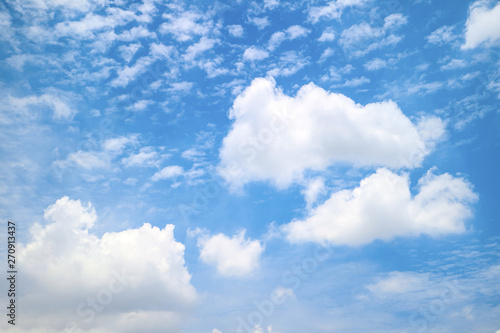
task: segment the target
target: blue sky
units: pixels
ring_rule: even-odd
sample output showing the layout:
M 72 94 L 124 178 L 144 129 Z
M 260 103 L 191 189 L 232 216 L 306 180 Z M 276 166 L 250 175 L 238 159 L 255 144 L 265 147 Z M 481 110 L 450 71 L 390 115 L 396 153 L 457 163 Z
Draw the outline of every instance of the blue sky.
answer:
M 2 332 L 188 332 L 227 333 L 360 332 L 497 332 L 500 328 L 500 230 L 498 226 L 500 123 L 498 112 L 500 93 L 500 4 L 494 1 L 376 0 L 231 1 L 68 1 L 8 0 L 0 3 L 0 154 L 0 218 L 17 222 L 19 272 L 19 313 L 16 328 L 2 321 Z

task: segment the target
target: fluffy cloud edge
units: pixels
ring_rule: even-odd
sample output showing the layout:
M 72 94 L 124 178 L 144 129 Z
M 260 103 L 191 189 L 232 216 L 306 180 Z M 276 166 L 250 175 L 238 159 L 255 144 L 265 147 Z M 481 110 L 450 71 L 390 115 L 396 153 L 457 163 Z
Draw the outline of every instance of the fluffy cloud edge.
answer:
M 472 204 L 479 200 L 470 183 L 463 178 L 454 177 L 447 173 L 439 175 L 434 175 L 434 169 L 429 170 L 418 182 L 418 194 L 412 195 L 410 191 L 409 176 L 405 174 L 399 175 L 385 168 L 381 168 L 361 181 L 359 186 L 353 189 L 347 189 L 332 193 L 325 202 L 310 210 L 304 220 L 295 220 L 280 227 L 289 242 L 295 243 L 308 242 L 325 242 L 337 245 L 362 246 L 377 240 L 389 241 L 397 237 L 427 235 L 433 237 L 462 233 L 466 231 L 465 220 L 472 216 Z
M 233 122 L 219 152 L 220 162 L 217 170 L 233 189 L 239 190 L 247 183 L 254 181 L 269 181 L 280 188 L 285 188 L 295 182 L 300 181 L 307 170 L 323 171 L 334 164 L 347 162 L 356 166 L 372 166 L 398 168 L 411 168 L 419 166 L 426 155 L 431 152 L 435 144 L 445 133 L 445 121 L 433 116 L 422 117 L 416 125 L 403 113 L 396 103 L 389 101 L 368 104 L 364 106 L 356 103 L 347 96 L 327 91 L 312 83 L 302 86 L 294 97 L 287 96 L 278 88 L 273 78 L 256 78 L 235 100 L 229 115 Z
M 200 260 L 207 264 L 215 266 L 220 275 L 231 277 L 247 277 L 256 271 L 259 267 L 260 258 L 265 248 L 265 246 L 258 240 L 253 240 L 245 237 L 246 230 L 242 230 L 230 238 L 222 233 L 210 236 L 206 233 L 202 233 L 198 238 L 197 244 L 200 250 Z
M 500 3 L 497 3 L 494 7 L 490 8 L 491 1 L 478 0 L 472 4 L 469 9 L 469 15 L 467 19 L 465 33 L 465 43 L 460 47 L 463 49 L 473 49 L 481 45 L 489 46 L 498 44 L 500 41 Z
M 197 293 L 190 281 L 191 277 L 185 265 L 184 254 L 185 246 L 174 239 L 174 225 L 168 224 L 162 229 L 146 223 L 139 228 L 106 233 L 99 237 L 90 232 L 96 225 L 97 215 L 92 204 L 83 205 L 79 200 L 73 200 L 66 196 L 59 199 L 45 210 L 46 225 L 35 223 L 30 231 L 32 238 L 26 245 L 20 245 L 19 252 L 20 268 L 23 272 L 24 283 L 30 286 L 18 296 L 29 319 L 19 325 L 21 329 L 28 330 L 35 328 L 51 331 L 77 327 L 82 330 L 102 329 L 108 332 L 130 332 L 143 324 L 155 331 L 148 321 L 161 323 L 160 318 L 172 318 L 163 323 L 175 331 L 180 319 L 188 315 L 197 299 Z

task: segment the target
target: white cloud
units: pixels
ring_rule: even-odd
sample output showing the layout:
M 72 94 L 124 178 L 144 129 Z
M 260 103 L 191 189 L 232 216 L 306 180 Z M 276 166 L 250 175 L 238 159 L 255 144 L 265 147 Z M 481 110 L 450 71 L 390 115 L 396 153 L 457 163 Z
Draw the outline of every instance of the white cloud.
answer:
M 258 18 L 260 17 L 253 17 L 248 19 L 249 21 L 250 22 L 254 24 L 259 30 L 263 30 L 265 28 L 269 25 L 270 25 L 269 19 L 266 17 Z
M 248 61 L 255 61 L 262 60 L 268 57 L 270 55 L 269 54 L 266 50 L 252 46 L 251 46 L 244 51 L 243 55 L 243 59 L 244 59 Z
M 128 64 L 133 57 L 137 51 L 141 48 L 141 44 L 139 43 L 133 43 L 135 44 L 124 45 L 120 46 L 119 49 L 120 52 L 122 57 Z
M 152 32 L 145 28 L 141 26 L 137 26 L 139 27 L 134 27 L 129 30 L 126 30 L 121 33 L 115 36 L 113 31 L 112 41 L 115 38 L 120 41 L 124 41 L 128 42 L 137 41 L 142 38 L 155 38 L 157 37 L 155 32 Z
M 151 179 L 154 181 L 162 180 L 167 179 L 173 178 L 184 175 L 185 173 L 184 169 L 180 166 L 176 165 L 171 165 L 173 166 L 168 166 L 157 172 L 153 175 Z
M 184 60 L 188 62 L 192 61 L 199 55 L 210 49 L 215 45 L 217 41 L 214 39 L 208 38 L 204 36 L 195 44 L 189 46 L 186 50 L 186 52 L 184 55 Z
M 412 272 L 400 272 L 397 271 L 388 273 L 388 276 L 381 279 L 376 283 L 365 286 L 369 291 L 381 297 L 390 296 L 394 294 L 405 294 L 411 292 L 420 291 L 425 290 L 429 283 L 429 278 L 428 274 L 423 274 Z
M 122 158 L 121 163 L 128 167 L 158 167 L 161 162 L 162 158 L 158 152 L 152 147 L 142 147 L 138 153 L 132 154 L 128 157 Z
M 334 40 L 335 39 L 335 35 L 334 31 L 330 28 L 327 28 L 322 34 L 319 38 L 318 41 L 323 42 L 330 42 Z
M 174 49 L 172 46 L 167 46 L 161 43 L 151 43 L 150 46 L 150 51 L 152 55 L 155 59 L 168 59 L 171 55 Z
M 127 108 L 128 110 L 137 111 L 135 112 L 143 111 L 148 108 L 148 106 L 154 104 L 154 101 L 152 100 L 140 100 L 136 102 L 128 107 Z
M 452 59 L 446 64 L 441 66 L 441 70 L 451 70 L 459 68 L 463 68 L 467 66 L 467 62 L 465 60 L 461 59 Z
M 105 140 L 102 144 L 102 147 L 104 151 L 120 154 L 127 146 L 134 145 L 138 142 L 136 133 L 132 135 L 126 136 L 121 136 Z
M 358 187 L 351 190 L 342 190 L 331 194 L 330 198 L 310 212 L 304 220 L 295 220 L 281 227 L 287 235 L 287 239 L 292 242 L 301 242 L 308 241 L 350 245 L 354 246 L 367 244 L 377 239 L 389 241 L 396 237 L 407 236 L 417 236 L 423 234 L 435 237 L 444 235 L 461 233 L 466 230 L 464 221 L 472 215 L 470 205 L 477 200 L 477 196 L 468 182 L 462 178 L 456 178 L 448 174 L 434 175 L 432 169 L 418 181 L 419 193 L 414 196 L 410 194 L 409 179 L 407 174 L 399 175 L 381 167 L 376 173 L 364 178 Z
M 92 152 L 78 151 L 69 155 L 67 160 L 74 163 L 79 166 L 87 170 L 93 169 L 106 168 L 110 168 L 110 161 L 107 155 L 100 153 Z
M 385 30 L 396 29 L 408 23 L 407 17 L 399 13 L 395 13 L 386 17 L 385 16 L 383 29 Z
M 320 195 L 326 192 L 325 181 L 322 177 L 318 177 L 311 180 L 306 184 L 306 188 L 301 191 L 302 195 L 303 193 L 308 208 L 312 207 L 313 205 L 317 200 Z
M 67 121 L 72 120 L 77 111 L 76 109 L 71 106 L 70 101 L 71 95 L 66 96 L 65 92 L 54 91 L 50 93 L 46 93 L 39 96 L 34 95 L 19 98 L 11 96 L 7 97 L 6 102 L 8 106 L 7 108 L 9 112 L 16 111 L 15 116 L 11 119 L 18 119 L 20 116 L 29 118 L 36 117 L 37 112 L 32 109 L 42 109 L 47 108 L 52 111 L 52 118 L 55 120 L 62 120 Z M 6 117 L 5 119 L 0 119 L 0 121 L 8 121 Z
M 272 77 L 285 76 L 289 76 L 294 74 L 309 64 L 309 59 L 303 56 L 295 51 L 289 51 L 284 53 L 279 59 L 278 63 L 274 65 L 274 68 L 271 68 L 267 73 L 267 75 Z
M 115 7 L 113 8 L 108 8 L 105 16 L 97 15 L 93 13 L 89 13 L 79 21 L 64 21 L 55 25 L 55 32 L 58 37 L 70 36 L 76 39 L 91 39 L 95 37 L 94 33 L 98 31 L 107 30 L 111 30 L 116 27 L 124 25 L 132 21 L 136 18 L 134 12 Z
M 497 3 L 493 8 L 489 8 L 493 2 L 486 0 L 479 0 L 472 4 L 469 9 L 469 15 L 466 23 L 465 42 L 462 46 L 462 49 L 472 49 L 477 47 L 480 45 L 490 46 L 498 44 L 500 40 L 500 3 Z
M 309 20 L 316 24 L 321 18 L 330 19 L 334 19 L 339 20 L 344 10 L 349 7 L 362 7 L 370 1 L 366 0 L 334 0 L 336 1 L 331 1 L 325 6 L 314 6 L 310 7 L 308 14 Z
M 370 82 L 370 79 L 367 78 L 363 76 L 362 77 L 350 79 L 351 80 L 346 80 L 341 86 L 345 87 L 349 87 L 354 88 Z
M 367 70 L 372 71 L 387 67 L 387 61 L 383 60 L 379 58 L 375 58 L 365 63 L 364 66 Z
M 452 42 L 457 39 L 457 37 L 454 33 L 453 31 L 455 27 L 453 26 L 448 26 L 444 25 L 446 26 L 441 27 L 434 31 L 428 36 L 427 37 L 428 42 L 432 44 L 442 45 L 448 43 Z
M 304 37 L 308 35 L 310 31 L 304 27 L 297 25 L 288 27 L 284 32 L 280 31 L 273 33 L 268 43 L 268 49 L 271 51 L 275 50 L 280 44 L 286 40 L 293 40 L 297 38 Z
M 407 23 L 407 17 L 400 14 L 392 14 L 384 18 L 384 25 L 381 27 L 374 27 L 365 22 L 354 25 L 343 31 L 339 40 L 339 45 L 345 50 L 351 52 L 354 56 L 359 57 L 367 54 L 372 51 L 382 47 L 397 44 L 402 40 L 403 37 L 394 35 L 393 31 L 399 28 L 403 25 Z M 373 42 L 376 38 L 378 41 Z
M 229 25 L 227 28 L 229 33 L 234 37 L 243 37 L 244 31 L 242 26 L 240 25 Z
M 245 230 L 242 231 L 230 238 L 222 234 L 218 234 L 213 236 L 201 235 L 198 239 L 197 243 L 200 250 L 200 259 L 207 264 L 215 265 L 218 272 L 222 275 L 239 277 L 248 276 L 258 268 L 261 254 L 264 250 L 264 246 L 257 240 L 245 239 Z
M 285 30 L 288 39 L 292 40 L 300 37 L 304 37 L 308 35 L 310 31 L 307 29 L 303 27 L 298 25 L 293 25 L 295 26 L 291 26 Z
M 152 57 L 141 57 L 131 66 L 126 66 L 118 70 L 116 78 L 111 81 L 111 86 L 116 87 L 123 87 L 127 86 L 130 82 L 134 80 L 140 75 L 146 72 L 147 68 L 156 60 Z
M 319 62 L 323 62 L 324 61 L 335 54 L 335 53 L 334 49 L 330 48 L 328 48 L 324 50 L 320 57 Z
M 62 167 L 66 167 L 69 163 L 88 170 L 95 169 L 110 169 L 113 159 L 122 154 L 125 149 L 138 143 L 137 135 L 131 135 L 129 136 L 122 136 L 109 139 L 102 142 L 99 150 L 85 151 L 80 150 L 74 153 L 69 154 L 65 161 L 56 161 L 56 164 Z
M 178 41 L 183 42 L 190 40 L 195 36 L 200 36 L 208 34 L 212 28 L 213 24 L 212 20 L 207 16 L 192 10 L 175 14 L 165 13 L 161 16 L 169 21 L 161 24 L 159 28 L 160 33 L 165 34 L 172 34 Z
M 270 39 L 268 43 L 268 49 L 272 51 L 278 47 L 282 42 L 286 40 L 286 35 L 285 33 L 281 31 L 274 32 Z
M 272 10 L 278 7 L 280 4 L 279 0 L 264 0 L 264 8 Z
M 135 186 L 137 184 L 138 180 L 138 179 L 131 177 L 128 178 L 124 181 L 122 182 L 126 185 Z
M 295 97 L 286 96 L 275 85 L 272 79 L 259 78 L 254 80 L 248 88 L 236 98 L 229 115 L 233 123 L 228 135 L 224 138 L 221 150 L 219 170 L 225 179 L 237 188 L 249 182 L 268 180 L 280 187 L 284 187 L 301 178 L 306 170 L 323 170 L 337 162 L 343 161 L 359 166 L 387 166 L 395 168 L 413 167 L 419 164 L 432 148 L 432 142 L 444 134 L 444 124 L 438 117 L 423 118 L 418 125 L 413 124 L 392 101 L 360 105 L 344 95 L 328 92 L 311 83 L 302 87 Z
M 170 89 L 169 87 L 168 91 L 173 92 L 182 92 L 186 93 L 190 92 L 193 87 L 194 83 L 193 82 L 183 81 L 181 82 L 176 82 L 172 83 Z
M 66 327 L 76 327 L 86 332 L 135 332 L 141 326 L 153 332 L 164 331 L 166 327 L 175 332 L 181 318 L 187 314 L 197 297 L 195 289 L 190 283 L 190 275 L 185 266 L 183 245 L 175 241 L 173 232 L 174 226 L 169 224 L 162 229 L 146 224 L 139 228 L 107 233 L 99 237 L 90 232 L 96 225 L 97 216 L 91 204 L 84 205 L 79 201 L 63 197 L 45 210 L 46 225 L 34 224 L 30 231 L 31 239 L 26 245 L 19 245 L 19 259 L 24 281 L 29 286 L 19 298 L 26 316 L 21 325 L 21 329 L 53 332 L 62 330 Z M 73 321 L 74 326 L 66 326 Z

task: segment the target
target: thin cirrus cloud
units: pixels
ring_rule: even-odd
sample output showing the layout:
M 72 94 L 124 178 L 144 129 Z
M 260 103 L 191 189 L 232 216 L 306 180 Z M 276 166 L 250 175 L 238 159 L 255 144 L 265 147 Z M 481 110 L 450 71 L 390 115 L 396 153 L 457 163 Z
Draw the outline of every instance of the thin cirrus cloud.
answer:
M 398 44 L 403 38 L 403 36 L 395 35 L 395 31 L 408 23 L 408 17 L 399 13 L 391 14 L 384 18 L 384 22 L 381 27 L 373 26 L 365 22 L 353 25 L 343 31 L 339 40 L 339 43 L 344 50 L 356 57 L 360 57 L 380 48 Z
M 418 181 L 419 192 L 413 197 L 410 191 L 408 175 L 400 175 L 381 167 L 381 169 L 361 181 L 358 187 L 334 192 L 326 201 L 308 212 L 307 216 L 301 220 L 295 220 L 281 227 L 289 241 L 295 243 L 310 241 L 319 243 L 324 242 L 339 245 L 357 246 L 367 244 L 377 239 L 389 241 L 396 237 L 425 235 L 438 236 L 463 233 L 466 229 L 465 220 L 472 216 L 471 206 L 478 198 L 470 184 L 462 178 L 457 178 L 447 174 L 437 175 L 431 170 Z
M 236 189 L 240 189 L 244 184 L 254 181 L 269 181 L 282 189 L 301 179 L 307 170 L 324 170 L 338 162 L 346 162 L 360 166 L 385 166 L 395 168 L 411 168 L 420 164 L 422 160 L 431 150 L 434 144 L 444 133 L 444 123 L 441 119 L 431 116 L 425 117 L 415 124 L 408 119 L 394 102 L 373 103 L 362 106 L 344 95 L 329 92 L 311 83 L 300 88 L 295 97 L 287 96 L 276 87 L 274 80 L 260 78 L 253 81 L 247 89 L 236 98 L 230 113 L 233 124 L 223 143 L 220 152 L 219 173 Z
M 109 169 L 116 158 L 124 153 L 129 148 L 136 146 L 138 143 L 138 136 L 134 134 L 133 135 L 123 136 L 108 139 L 103 141 L 96 150 L 79 150 L 69 154 L 65 160 L 59 160 L 54 162 L 54 164 L 60 167 L 76 166 L 87 170 L 96 169 Z
M 24 121 L 20 118 L 35 119 L 39 116 L 35 110 L 40 109 L 42 110 L 47 109 L 52 112 L 52 119 L 60 121 L 70 121 L 79 111 L 71 105 L 71 99 L 76 97 L 60 91 L 55 91 L 50 93 L 45 93 L 41 95 L 34 95 L 22 97 L 7 96 L 4 100 L 4 105 L 1 109 L 6 109 L 5 113 L 10 115 L 8 117 L 0 116 L 0 123 L 10 123 L 12 118 Z
M 173 232 L 174 226 L 168 223 L 163 229 L 146 224 L 138 228 L 106 233 L 99 238 L 92 231 L 97 225 L 97 215 L 91 203 L 84 205 L 78 200 L 62 197 L 44 211 L 45 225 L 35 224 L 30 230 L 31 240 L 19 249 L 20 267 L 28 287 L 36 292 L 20 296 L 25 316 L 24 328 L 44 327 L 52 331 L 77 328 L 86 331 L 97 325 L 108 332 L 134 332 L 141 326 L 147 325 L 153 333 L 168 326 L 175 333 L 178 320 L 188 313 L 197 298 L 196 290 L 190 283 L 190 276 L 184 264 L 184 245 L 175 241 Z

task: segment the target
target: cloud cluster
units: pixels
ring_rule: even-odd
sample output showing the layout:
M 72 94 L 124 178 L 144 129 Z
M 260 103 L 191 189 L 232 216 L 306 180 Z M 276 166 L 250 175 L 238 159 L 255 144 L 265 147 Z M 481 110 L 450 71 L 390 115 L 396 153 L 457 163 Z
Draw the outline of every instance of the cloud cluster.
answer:
M 44 218 L 48 222 L 44 225 L 36 224 L 30 229 L 32 240 L 20 249 L 19 258 L 25 287 L 20 298 L 26 318 L 22 325 L 23 329 L 33 329 L 37 327 L 47 327 L 60 332 L 66 327 L 77 327 L 83 330 L 98 329 L 108 332 L 135 332 L 139 324 L 148 327 L 148 331 L 158 332 L 169 326 L 174 332 L 178 319 L 187 313 L 198 295 L 190 282 L 190 276 L 184 264 L 184 245 L 175 241 L 173 233 L 174 226 L 169 224 L 162 229 L 146 224 L 139 228 L 107 233 L 99 237 L 90 232 L 96 225 L 97 216 L 91 204 L 84 205 L 79 201 L 63 197 L 45 210 Z M 161 321 L 162 325 L 154 326 Z
M 472 216 L 471 205 L 477 200 L 477 196 L 468 182 L 461 178 L 456 178 L 448 174 L 436 175 L 431 170 L 418 181 L 419 192 L 414 197 L 411 193 L 408 175 L 399 175 L 382 167 L 375 173 L 362 180 L 359 186 L 351 190 L 347 189 L 332 193 L 326 201 L 310 211 L 307 217 L 302 220 L 295 220 L 281 227 L 290 242 L 303 242 L 308 241 L 350 245 L 354 246 L 367 244 L 377 239 L 389 241 L 396 237 L 425 235 L 436 236 L 461 233 L 465 231 L 465 220 Z
M 360 105 L 344 95 L 329 92 L 311 83 L 300 88 L 295 97 L 287 96 L 276 87 L 274 80 L 267 78 L 259 78 L 254 80 L 248 88 L 236 98 L 230 113 L 233 124 L 220 149 L 220 173 L 233 187 L 238 188 L 251 181 L 270 181 L 279 187 L 285 187 L 302 178 L 307 170 L 324 170 L 335 163 L 346 162 L 359 166 L 385 166 L 397 168 L 405 167 L 410 168 L 419 164 L 430 151 L 433 142 L 444 134 L 444 124 L 439 118 L 431 117 L 423 118 L 416 124 L 409 120 L 394 102 L 390 101 Z

